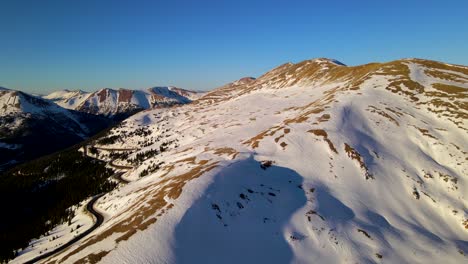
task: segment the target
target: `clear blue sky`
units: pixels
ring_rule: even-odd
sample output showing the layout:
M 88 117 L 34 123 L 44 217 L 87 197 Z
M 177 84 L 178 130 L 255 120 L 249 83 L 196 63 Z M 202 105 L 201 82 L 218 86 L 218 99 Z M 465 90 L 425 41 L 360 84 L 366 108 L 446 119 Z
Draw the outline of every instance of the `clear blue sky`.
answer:
M 164 1 L 152 0 L 145 1 L 95 0 L 60 1 L 44 0 L 1 0 L 0 5 L 0 86 L 32 92 L 44 93 L 60 89 L 73 89 L 94 90 L 106 87 L 139 89 L 159 85 L 175 85 L 183 88 L 207 90 L 245 76 L 257 76 L 284 62 L 296 62 L 317 57 L 335 58 L 350 66 L 375 61 L 387 61 L 407 57 L 418 57 L 468 65 L 468 0 L 422 1 L 401 0 L 385 1 L 338 1 L 334 0 L 312 1 L 275 0 L 265 1 L 243 0 L 232 1 L 212 0 L 168 0 Z

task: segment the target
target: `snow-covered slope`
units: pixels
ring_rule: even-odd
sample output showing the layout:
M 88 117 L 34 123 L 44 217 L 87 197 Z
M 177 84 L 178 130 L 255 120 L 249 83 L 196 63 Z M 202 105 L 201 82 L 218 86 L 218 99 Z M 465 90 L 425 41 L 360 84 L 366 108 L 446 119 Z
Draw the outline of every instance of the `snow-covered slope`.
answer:
M 71 90 L 63 90 L 61 91 L 56 91 L 49 94 L 43 97 L 44 98 L 52 101 L 65 108 L 74 110 L 78 107 L 89 97 L 90 93 L 84 91 L 78 90 L 69 91 Z
M 38 157 L 42 154 L 50 153 L 64 147 L 72 145 L 101 130 L 111 123 L 98 117 L 87 114 L 69 110 L 61 107 L 50 101 L 19 91 L 3 89 L 0 92 L 0 169 L 6 165 Z
M 167 87 L 169 91 L 176 93 L 181 96 L 184 97 L 185 97 L 193 101 L 194 100 L 198 99 L 203 96 L 206 92 L 202 91 L 196 91 L 179 88 L 172 86 L 168 86 L 170 87 Z M 153 90 L 154 92 L 154 87 Z M 164 87 L 163 88 L 164 90 Z
M 402 263 L 465 263 L 468 259 L 468 164 L 468 122 L 468 67 L 416 59 L 411 59 L 349 67 L 329 59 L 314 59 L 295 64 L 287 63 L 257 78 L 233 83 L 211 92 L 190 104 L 141 112 L 126 120 L 94 145 L 100 159 L 109 160 L 113 150 L 122 154 L 111 163 L 134 167 L 123 176 L 132 182 L 104 196 L 97 204 L 105 216 L 105 223 L 85 239 L 61 253 L 46 260 L 69 263 L 80 261 L 111 263 Z M 32 250 L 17 259 L 25 260 L 34 256 Z
M 116 90 L 108 88 L 102 89 L 92 93 L 88 93 L 80 91 L 69 91 L 67 90 L 55 92 L 44 97 L 66 108 L 88 113 L 110 117 L 122 116 L 125 117 L 139 111 L 160 106 L 164 106 L 188 103 L 195 99 L 199 98 L 204 93 L 186 90 L 174 87 L 155 87 L 144 90 L 136 90 L 120 89 Z

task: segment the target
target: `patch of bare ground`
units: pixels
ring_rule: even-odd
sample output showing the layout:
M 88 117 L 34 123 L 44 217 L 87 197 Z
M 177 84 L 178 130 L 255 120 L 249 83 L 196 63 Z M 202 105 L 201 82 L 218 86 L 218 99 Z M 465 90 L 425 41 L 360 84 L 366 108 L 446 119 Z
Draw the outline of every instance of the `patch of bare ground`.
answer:
M 410 78 L 410 69 L 404 61 L 394 61 L 385 64 L 381 67 L 379 72 L 374 74 L 379 75 L 392 76 L 389 83 L 386 88 L 388 90 L 394 93 L 400 94 L 404 95 L 412 101 L 415 102 L 419 101 L 418 95 L 424 93 L 424 86 Z
M 177 163 L 186 163 L 194 165 L 196 164 L 196 157 L 187 157 L 189 158 L 182 159 L 177 161 Z
M 284 134 L 283 134 L 273 140 L 277 143 L 278 143 L 280 139 L 281 139 L 287 134 L 291 131 L 290 130 L 289 128 L 285 128 L 283 131 Z
M 375 113 L 387 119 L 393 123 L 398 126 L 400 126 L 399 122 L 393 117 L 383 110 L 380 109 L 374 106 L 370 105 L 369 106 L 366 110 L 372 113 Z
M 273 136 L 276 132 L 282 129 L 283 129 L 283 127 L 275 126 L 271 128 L 262 132 L 259 134 L 249 139 L 242 142 L 244 144 L 250 146 L 255 149 L 256 148 L 259 146 L 259 142 L 265 137 L 269 136 Z
M 385 109 L 391 112 L 396 115 L 396 116 L 401 117 L 404 115 L 403 113 L 389 107 L 386 107 Z
M 451 187 L 449 187 L 453 190 L 457 190 L 458 188 L 457 184 L 458 182 L 458 178 L 454 176 L 444 173 L 443 173 L 439 171 L 434 171 L 439 175 L 439 179 L 441 179 L 445 182 L 451 184 Z
M 321 122 L 325 122 L 329 121 L 329 120 L 331 116 L 328 114 L 324 114 L 316 119 L 318 120 L 316 121 Z
M 194 147 L 191 147 L 184 149 L 180 151 L 176 152 L 176 154 L 181 154 L 187 152 L 194 149 L 192 148 Z
M 300 110 L 301 112 L 299 115 L 293 118 L 287 119 L 284 122 L 285 125 L 296 123 L 301 123 L 305 122 L 309 119 L 311 115 L 315 115 L 321 113 L 333 103 L 335 99 L 336 93 L 345 89 L 343 88 L 338 87 L 331 89 L 324 92 L 325 96 L 310 103 L 306 105 L 301 107 L 297 107 L 296 110 Z M 323 114 L 322 116 L 318 118 L 322 122 L 328 121 L 331 117 L 327 114 Z
M 326 131 L 321 129 L 313 129 L 308 131 L 309 133 L 313 133 L 314 135 L 323 137 L 324 141 L 326 141 L 331 151 L 336 152 L 334 153 L 338 154 L 338 152 L 331 140 L 328 137 L 328 135 Z
M 274 142 L 278 143 L 280 139 L 284 137 L 286 135 L 283 134 L 273 140 L 276 141 Z
M 369 171 L 362 157 L 359 152 L 346 143 L 345 144 L 345 152 L 347 153 L 348 157 L 356 161 L 360 166 L 360 168 L 364 170 L 366 180 L 370 179 L 374 179 L 374 177 Z
M 437 69 L 442 70 L 451 71 L 455 73 L 460 73 L 466 75 L 468 75 L 468 67 L 466 66 L 458 65 L 454 64 L 450 64 L 434 61 L 419 59 L 414 59 L 412 60 L 428 68 L 433 69 Z
M 133 91 L 131 90 L 119 89 L 118 94 L 118 102 L 125 102 L 130 103 L 133 93 Z
M 454 72 L 453 71 L 450 73 L 442 71 L 439 69 L 434 69 L 430 68 L 432 69 L 425 69 L 424 72 L 426 75 L 431 77 L 443 80 L 455 82 L 468 82 L 468 78 L 464 77 L 463 75 L 457 74 Z
M 389 76 L 391 77 L 390 81 L 386 88 L 388 91 L 402 95 L 421 106 L 425 106 L 427 110 L 445 117 L 460 128 L 467 130 L 463 125 L 462 120 L 468 119 L 468 102 L 465 101 L 468 93 L 468 89 L 461 86 L 468 84 L 468 79 L 465 77 L 468 71 L 468 67 L 440 63 L 438 62 L 414 59 L 410 61 L 402 60 L 383 64 L 380 71 L 374 74 Z M 436 91 L 427 89 L 421 84 L 411 79 L 408 62 L 416 63 L 430 69 L 423 72 L 429 76 L 441 81 L 431 85 Z M 448 85 L 442 83 L 448 80 L 452 81 L 456 84 Z M 461 85 L 457 87 L 456 83 Z
M 423 135 L 431 138 L 437 140 L 437 138 L 431 134 L 430 134 L 428 129 L 424 129 L 413 125 L 413 127 L 414 127 Z
M 214 154 L 219 155 L 224 155 L 232 156 L 232 160 L 233 158 L 234 160 L 239 153 L 238 151 L 232 148 L 228 147 L 223 147 L 225 148 L 219 148 L 214 151 Z
M 329 107 L 329 104 L 333 103 L 335 97 L 335 93 L 338 91 L 343 90 L 343 88 L 335 88 L 325 92 L 325 96 L 306 105 L 299 107 L 294 107 L 294 109 L 301 112 L 295 117 L 284 120 L 282 125 L 273 127 L 265 131 L 250 139 L 243 142 L 243 144 L 249 145 L 253 148 L 257 148 L 259 146 L 259 142 L 265 137 L 274 135 L 278 131 L 291 124 L 298 123 L 302 123 L 308 121 L 311 115 L 322 113 L 325 109 Z M 318 122 L 324 122 L 330 119 L 330 114 L 324 114 L 317 119 L 321 120 Z M 275 142 L 279 142 L 284 135 L 281 135 L 275 138 Z M 287 128 L 283 130 L 285 134 L 289 133 L 290 129 Z
M 328 73 L 327 78 L 328 82 L 345 81 L 349 81 L 346 88 L 349 90 L 359 90 L 359 88 L 362 83 L 370 78 L 372 73 L 380 67 L 381 63 L 372 63 L 368 64 L 351 67 L 337 67 L 333 68 L 333 70 Z
M 309 118 L 310 117 L 306 114 L 303 114 L 297 117 L 285 120 L 285 124 L 288 125 L 294 123 L 302 123 L 308 120 Z M 319 113 L 323 111 L 324 110 L 320 108 L 316 108 L 312 113 Z
M 284 150 L 288 144 L 284 142 L 283 141 L 280 145 L 283 149 Z
M 88 263 L 93 264 L 99 262 L 103 257 L 107 255 L 110 251 L 100 251 L 102 252 L 90 254 L 84 258 L 79 260 L 73 263 L 76 264 L 84 264 Z
M 99 98 L 99 102 L 101 102 L 105 101 L 106 97 L 107 99 L 107 94 L 108 90 L 106 89 L 104 89 L 102 90 L 98 92 L 97 91 L 97 95 Z
M 117 243 L 126 240 L 138 231 L 144 230 L 157 221 L 156 213 L 158 217 L 172 208 L 174 205 L 167 202 L 167 198 L 174 200 L 180 196 L 186 183 L 194 179 L 215 168 L 218 162 L 209 162 L 209 160 L 201 160 L 196 162 L 195 158 L 191 157 L 183 160 L 178 161 L 172 166 L 191 165 L 191 169 L 185 173 L 172 177 L 166 177 L 159 181 L 141 188 L 145 192 L 145 197 L 137 200 L 130 210 L 129 215 L 119 221 L 103 232 L 86 240 L 77 248 L 59 260 L 59 262 L 63 262 L 72 256 L 80 252 L 86 248 L 102 241 L 114 234 L 119 234 L 115 241 Z M 89 257 L 85 257 L 77 261 L 85 261 Z M 99 257 L 100 252 L 95 258 Z
M 440 91 L 442 91 L 448 94 L 451 94 L 461 98 L 466 98 L 467 92 L 468 94 L 468 90 L 467 88 L 459 87 L 454 85 L 450 85 L 439 83 L 435 83 L 431 86 L 434 88 Z

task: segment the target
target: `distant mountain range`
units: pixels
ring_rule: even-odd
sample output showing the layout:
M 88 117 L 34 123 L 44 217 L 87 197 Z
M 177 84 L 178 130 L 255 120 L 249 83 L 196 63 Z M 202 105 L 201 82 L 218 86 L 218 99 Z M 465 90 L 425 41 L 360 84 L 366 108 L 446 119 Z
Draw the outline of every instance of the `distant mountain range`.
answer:
M 139 111 L 156 107 L 188 103 L 202 96 L 203 92 L 196 92 L 174 87 L 155 87 L 144 90 L 114 89 L 107 88 L 94 92 L 90 93 L 79 90 L 72 91 L 66 90 L 54 92 L 44 97 L 44 98 L 52 101 L 65 108 L 96 115 L 100 115 L 115 119 L 122 119 L 129 116 L 134 113 Z
M 115 90 L 107 88 L 91 93 L 78 90 L 74 91 L 62 90 L 42 97 L 0 87 L 0 170 L 7 168 L 15 164 L 41 156 L 59 150 L 77 143 L 114 123 L 123 119 L 139 111 L 151 108 L 188 103 L 204 94 L 173 87 L 156 87 L 145 90 L 131 90 L 123 89 Z

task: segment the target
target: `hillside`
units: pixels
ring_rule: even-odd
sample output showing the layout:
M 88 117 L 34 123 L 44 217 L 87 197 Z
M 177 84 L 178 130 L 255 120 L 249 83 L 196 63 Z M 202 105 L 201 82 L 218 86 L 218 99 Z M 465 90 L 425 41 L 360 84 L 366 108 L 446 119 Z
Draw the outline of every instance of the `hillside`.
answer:
M 109 120 L 89 114 L 68 110 L 41 98 L 27 94 L 23 92 L 13 90 L 1 89 L 0 95 L 0 171 L 14 164 L 33 159 L 53 152 L 75 144 L 105 128 L 111 124 Z
M 284 64 L 255 79 L 249 78 L 234 82 L 208 93 L 190 104 L 141 112 L 125 120 L 106 135 L 88 146 L 85 154 L 127 169 L 122 177 L 131 182 L 103 196 L 96 204 L 105 217 L 104 224 L 89 236 L 43 262 L 70 263 L 287 263 L 463 263 L 468 260 L 468 153 L 468 67 L 418 59 L 408 59 L 350 67 L 331 59 L 315 59 L 301 62 Z M 24 261 L 40 254 L 33 248 L 27 248 L 13 263 Z M 54 248 L 46 242 L 41 247 Z

